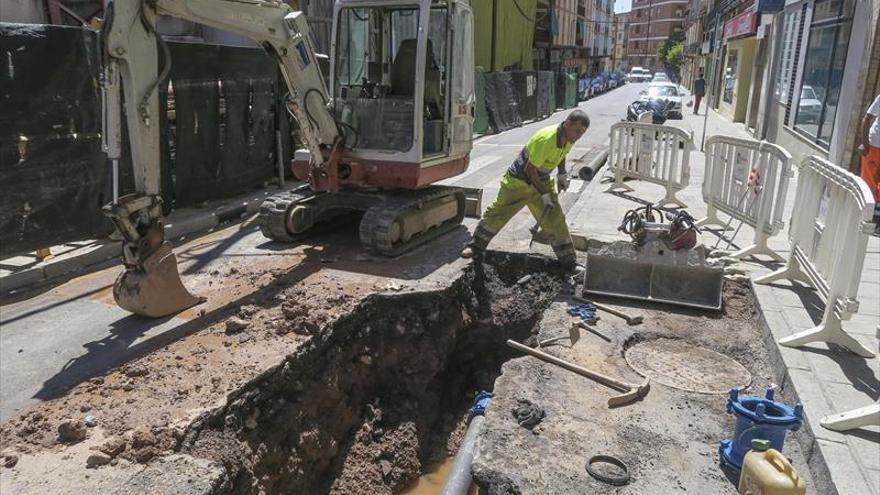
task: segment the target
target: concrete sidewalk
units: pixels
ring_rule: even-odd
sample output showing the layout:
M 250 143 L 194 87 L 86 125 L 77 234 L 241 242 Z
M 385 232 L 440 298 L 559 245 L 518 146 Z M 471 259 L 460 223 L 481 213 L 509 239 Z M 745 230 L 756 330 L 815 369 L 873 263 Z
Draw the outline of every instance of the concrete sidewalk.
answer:
M 121 242 L 108 239 L 96 239 L 72 242 L 50 247 L 52 256 L 42 261 L 33 253 L 11 257 L 0 261 L 0 296 L 27 290 L 55 281 L 63 280 L 104 266 L 119 259 L 121 255 Z M 167 240 L 177 240 L 196 233 L 206 232 L 223 223 L 256 213 L 265 197 L 276 192 L 275 186 L 225 199 L 212 201 L 200 207 L 189 207 L 173 211 L 164 221 Z M 293 187 L 289 182 L 286 187 Z
M 862 358 L 841 349 L 815 344 L 796 349 L 779 346 L 776 342 L 781 338 L 815 326 L 821 317 L 824 306 L 814 290 L 795 283 L 782 282 L 768 286 L 752 284 L 760 311 L 765 338 L 777 360 L 774 367 L 776 383 L 790 396 L 804 403 L 806 422 L 797 436 L 809 463 L 816 484 L 811 491 L 824 494 L 880 494 L 880 428 L 871 427 L 840 433 L 827 430 L 818 424 L 822 417 L 872 404 L 880 397 L 880 360 Z M 605 192 L 613 175 L 606 167 L 600 176 L 590 184 L 588 192 L 571 210 L 568 218 L 572 230 L 590 240 L 603 243 L 623 239 L 617 228 L 625 212 L 641 205 L 633 200 L 659 201 L 664 195 L 662 187 L 636 180 L 626 183 L 635 190 L 626 196 Z M 849 321 L 844 322 L 844 329 L 871 349 L 878 351 L 878 324 L 880 320 L 880 239 L 871 236 L 859 291 L 860 311 Z M 700 195 L 706 156 L 699 149 L 704 116 L 685 115 L 684 120 L 668 120 L 667 124 L 693 131 L 696 149 L 690 156 L 691 184 L 677 195 L 696 219 L 705 216 L 706 208 Z M 717 134 L 749 138 L 741 124 L 733 124 L 710 110 L 707 128 L 707 137 Z M 787 229 L 796 190 L 796 176 L 789 186 L 785 215 L 786 230 L 770 240 L 770 246 L 787 259 L 789 252 Z M 752 259 L 738 264 L 753 279 L 782 265 Z M 731 250 L 750 245 L 755 231 L 744 225 L 730 244 Z M 701 234 L 701 242 L 710 247 L 727 248 L 727 240 L 718 241 L 719 231 L 706 231 Z

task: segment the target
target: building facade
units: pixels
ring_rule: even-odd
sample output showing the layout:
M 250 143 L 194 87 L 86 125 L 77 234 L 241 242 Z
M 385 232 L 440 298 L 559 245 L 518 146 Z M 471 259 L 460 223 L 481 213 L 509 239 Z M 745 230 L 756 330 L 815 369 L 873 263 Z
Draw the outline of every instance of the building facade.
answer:
M 766 34 L 771 40 L 769 69 L 765 78 L 765 99 L 757 110 L 756 134 L 767 138 L 786 148 L 798 159 L 811 154 L 818 154 L 844 167 L 857 171 L 856 149 L 861 117 L 877 92 L 877 26 L 880 3 L 869 0 L 789 0 L 780 12 L 765 16 Z
M 627 59 L 630 67 L 639 66 L 654 71 L 663 69 L 663 64 L 658 60 L 657 51 L 660 45 L 675 33 L 683 33 L 686 19 L 685 14 L 690 0 L 633 0 L 632 9 L 629 14 L 627 40 Z
M 627 22 L 629 13 L 623 13 L 615 14 L 613 18 L 612 33 L 612 45 L 611 70 L 629 71 L 629 68 L 626 57 L 627 37 Z

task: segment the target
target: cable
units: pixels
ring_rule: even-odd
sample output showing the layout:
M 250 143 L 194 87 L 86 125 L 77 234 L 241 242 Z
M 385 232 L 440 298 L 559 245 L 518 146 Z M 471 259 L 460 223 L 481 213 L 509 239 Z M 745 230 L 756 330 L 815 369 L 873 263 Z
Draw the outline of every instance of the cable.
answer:
M 543 16 L 539 18 L 530 18 L 521 7 L 518 2 L 518 0 L 512 0 L 516 8 L 522 17 L 526 19 L 527 21 L 532 23 L 536 23 L 541 20 L 548 16 L 549 10 L 545 12 Z

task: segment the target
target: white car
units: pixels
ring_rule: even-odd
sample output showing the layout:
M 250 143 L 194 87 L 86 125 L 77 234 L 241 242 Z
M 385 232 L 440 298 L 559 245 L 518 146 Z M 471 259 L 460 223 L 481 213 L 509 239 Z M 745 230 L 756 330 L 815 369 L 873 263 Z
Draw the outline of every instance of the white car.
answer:
M 673 103 L 670 113 L 670 117 L 674 115 L 678 118 L 682 118 L 682 94 L 676 84 L 669 82 L 653 82 L 649 84 L 647 91 L 642 91 L 640 101 L 648 101 L 662 99 Z
M 650 71 L 641 67 L 633 67 L 627 77 L 628 82 L 641 82 L 650 81 L 651 77 Z
M 651 82 L 669 82 L 669 79 L 666 73 L 658 72 L 653 75 L 653 78 Z
M 798 106 L 797 123 L 818 123 L 822 109 L 822 103 L 819 99 L 813 87 L 805 85 L 802 88 Z

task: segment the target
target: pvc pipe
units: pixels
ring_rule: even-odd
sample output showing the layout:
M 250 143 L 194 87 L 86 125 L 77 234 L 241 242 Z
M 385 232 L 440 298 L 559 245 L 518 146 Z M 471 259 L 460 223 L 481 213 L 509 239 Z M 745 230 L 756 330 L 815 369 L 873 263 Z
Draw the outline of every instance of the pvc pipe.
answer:
M 466 495 L 472 483 L 472 474 L 471 470 L 477 438 L 480 432 L 482 424 L 485 419 L 483 415 L 477 415 L 471 421 L 461 446 L 454 459 L 452 468 L 441 492 L 442 495 Z
M 592 180 L 607 160 L 609 154 L 609 150 L 605 148 L 599 155 L 586 165 L 582 167 L 578 170 L 578 177 L 583 180 L 588 181 Z

